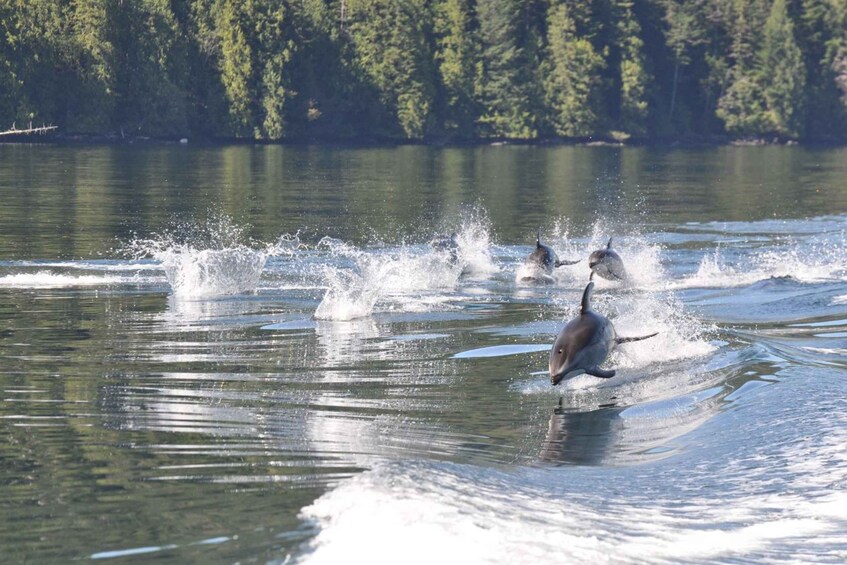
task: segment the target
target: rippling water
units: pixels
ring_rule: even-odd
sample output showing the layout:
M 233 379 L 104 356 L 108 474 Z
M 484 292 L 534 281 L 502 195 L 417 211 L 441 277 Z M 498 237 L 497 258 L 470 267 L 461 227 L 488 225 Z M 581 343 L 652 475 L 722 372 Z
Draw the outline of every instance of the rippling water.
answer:
M 137 555 L 167 562 L 537 562 L 844 562 L 847 553 L 847 151 L 773 147 L 688 150 L 529 147 L 345 149 L 271 147 L 151 148 L 0 146 L 0 554 L 5 562 L 111 560 Z M 554 388 L 546 371 L 550 344 L 565 322 L 574 315 L 589 272 L 586 257 L 612 237 L 628 269 L 627 284 L 598 280 L 594 307 L 614 321 L 619 336 L 659 332 L 658 337 L 618 347 L 606 365 L 619 371 L 610 381 L 583 375 Z M 556 269 L 551 284 L 529 284 L 518 275 L 538 228 L 561 258 L 583 261 Z M 428 243 L 436 234 L 455 234 L 456 249 L 439 250 Z

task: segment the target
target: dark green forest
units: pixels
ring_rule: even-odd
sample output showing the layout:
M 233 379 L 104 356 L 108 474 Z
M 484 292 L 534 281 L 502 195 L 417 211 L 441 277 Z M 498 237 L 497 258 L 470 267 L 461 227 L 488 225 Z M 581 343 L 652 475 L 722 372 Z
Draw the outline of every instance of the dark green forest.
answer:
M 0 129 L 13 123 L 53 123 L 67 134 L 263 139 L 368 139 L 425 140 L 577 138 L 648 139 L 724 136 L 736 138 L 847 140 L 847 0 L 66 0 L 0 0 Z

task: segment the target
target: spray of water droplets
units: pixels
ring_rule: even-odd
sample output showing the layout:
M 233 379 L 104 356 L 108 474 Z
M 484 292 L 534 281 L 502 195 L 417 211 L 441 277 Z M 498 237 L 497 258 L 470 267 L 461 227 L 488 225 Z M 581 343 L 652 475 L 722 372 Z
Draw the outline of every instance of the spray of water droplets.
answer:
M 230 295 L 254 291 L 257 286 L 268 256 L 291 254 L 298 244 L 296 236 L 284 236 L 275 244 L 269 245 L 254 241 L 247 237 L 247 227 L 235 223 L 226 216 L 215 216 L 204 222 L 174 225 L 169 229 L 146 238 L 135 238 L 126 245 L 124 251 L 135 259 L 151 257 L 161 263 L 174 297 L 185 299 Z

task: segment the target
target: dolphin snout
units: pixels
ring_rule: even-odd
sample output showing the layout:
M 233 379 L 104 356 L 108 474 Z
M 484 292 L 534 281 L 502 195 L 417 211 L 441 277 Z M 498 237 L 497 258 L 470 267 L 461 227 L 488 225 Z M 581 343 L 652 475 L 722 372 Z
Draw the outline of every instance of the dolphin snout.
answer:
M 566 373 L 566 371 L 561 371 L 561 372 L 554 374 L 551 373 L 551 382 L 553 386 L 555 386 L 559 384 L 563 379 Z

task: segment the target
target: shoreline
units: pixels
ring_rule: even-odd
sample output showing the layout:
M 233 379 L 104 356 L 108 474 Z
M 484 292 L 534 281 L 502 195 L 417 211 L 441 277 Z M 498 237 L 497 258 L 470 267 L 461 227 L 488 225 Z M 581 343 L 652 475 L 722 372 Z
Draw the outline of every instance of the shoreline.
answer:
M 0 144 L 19 145 L 27 144 L 48 145 L 86 145 L 103 146 L 142 145 L 146 146 L 167 145 L 220 146 L 243 145 L 274 145 L 300 147 L 313 146 L 357 148 L 384 148 L 408 146 L 455 148 L 508 145 L 546 147 L 560 146 L 615 147 L 698 148 L 731 146 L 742 147 L 765 146 L 847 147 L 847 140 L 821 139 L 789 139 L 774 137 L 734 138 L 727 136 L 684 136 L 676 137 L 615 139 L 611 137 L 562 138 L 558 137 L 529 139 L 493 138 L 459 139 L 455 138 L 399 139 L 385 137 L 341 138 L 298 138 L 271 140 L 236 138 L 125 136 L 114 134 L 39 134 L 6 135 L 0 140 Z

